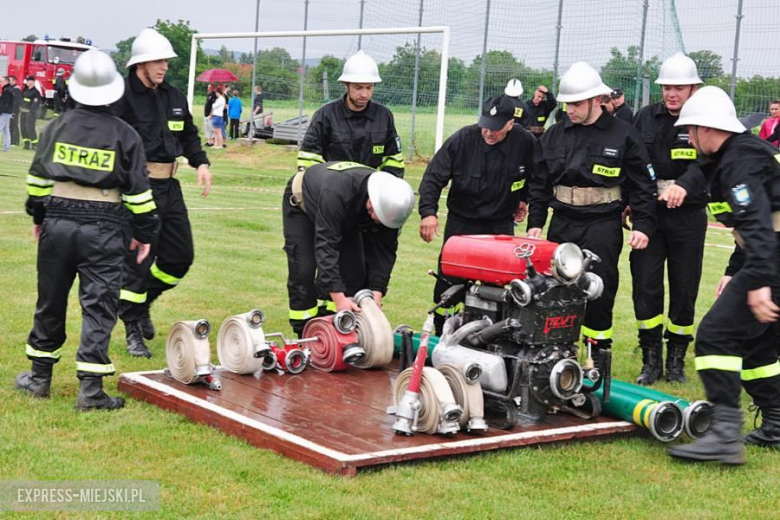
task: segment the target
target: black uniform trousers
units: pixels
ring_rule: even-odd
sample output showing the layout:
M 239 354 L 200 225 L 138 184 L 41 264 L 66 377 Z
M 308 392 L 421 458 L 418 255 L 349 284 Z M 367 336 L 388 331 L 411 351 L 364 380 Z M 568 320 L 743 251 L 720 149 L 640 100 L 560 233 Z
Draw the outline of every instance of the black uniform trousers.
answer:
M 289 322 L 294 332 L 301 338 L 306 323 L 312 318 L 332 313 L 335 309 L 330 301 L 329 291 L 317 284 L 317 269 L 315 251 L 315 226 L 303 210 L 290 204 L 292 179 L 286 187 L 283 203 L 283 224 L 285 244 L 283 248 L 287 256 L 288 264 L 288 274 L 287 285 L 289 301 Z M 345 295 L 350 297 L 365 287 L 366 271 L 362 237 L 359 232 L 354 235 L 345 237 L 339 248 L 340 266 L 340 275 L 346 287 Z
M 136 264 L 136 252 L 130 250 L 126 256 L 119 315 L 124 322 L 138 321 L 149 312 L 149 307 L 163 292 L 176 286 L 187 273 L 194 260 L 194 247 L 191 226 L 179 181 L 175 178 L 165 179 L 149 179 L 161 226 L 156 240 L 152 243 L 150 254 L 142 264 Z M 130 232 L 128 225 L 126 232 Z
M 21 130 L 22 142 L 28 142 L 32 145 L 37 145 L 38 141 L 38 138 L 35 126 L 37 118 L 34 111 L 21 111 Z
M 18 111 L 13 112 L 13 116 L 9 122 L 10 127 L 11 139 L 11 145 L 20 145 L 20 128 L 19 124 L 20 116 L 20 111 L 16 110 Z
M 468 221 L 460 219 L 453 215 L 449 215 L 445 226 L 444 233 L 443 246 L 452 236 L 480 234 L 501 235 L 514 235 L 514 224 L 511 217 L 505 221 Z M 443 275 L 441 262 L 442 256 L 441 251 L 438 260 L 438 278 L 434 287 L 433 296 L 434 303 L 438 303 L 443 292 L 453 285 L 463 283 L 462 279 Z M 438 308 L 434 318 L 437 336 L 441 336 L 444 322 L 451 315 L 457 313 L 460 309 L 456 307 Z
M 780 406 L 780 363 L 777 356 L 777 346 L 780 339 L 777 333 L 778 324 L 762 324 L 756 320 L 747 303 L 747 286 L 739 271 L 727 285 L 712 307 L 703 318 L 698 328 L 695 346 L 696 357 L 695 366 L 702 380 L 708 400 L 716 404 L 735 408 L 740 406 L 740 382 L 759 407 Z M 773 291 L 775 303 L 780 303 L 780 288 L 775 287 Z
M 560 211 L 555 211 L 550 222 L 547 239 L 558 243 L 571 242 L 583 249 L 588 249 L 600 257 L 601 261 L 593 264 L 592 271 L 603 279 L 604 286 L 602 296 L 588 303 L 582 329 L 584 336 L 597 341 L 598 346 L 607 347 L 611 345 L 613 332 L 612 325 L 613 307 L 619 284 L 618 263 L 623 244 L 623 232 L 619 214 L 591 215 L 575 216 L 566 214 Z
M 33 362 L 52 365 L 59 361 L 61 348 L 66 339 L 66 314 L 69 294 L 77 273 L 79 277 L 79 296 L 82 314 L 81 338 L 76 356 L 78 377 L 99 377 L 115 373 L 108 355 L 110 337 L 117 320 L 117 298 L 120 288 L 122 268 L 126 243 L 123 238 L 122 225 L 119 221 L 81 221 L 58 217 L 47 217 L 44 221 L 38 247 L 38 297 L 33 328 L 28 337 L 27 356 Z
M 705 208 L 687 208 L 669 209 L 665 206 L 657 205 L 657 228 L 646 249 L 631 251 L 630 258 L 635 316 L 638 322 L 640 340 L 658 342 L 662 339 L 664 304 L 664 265 L 668 264 L 669 299 L 668 322 L 664 335 L 667 340 L 688 345 L 693 338 L 693 327 L 696 301 L 701 276 L 707 223 L 707 217 Z

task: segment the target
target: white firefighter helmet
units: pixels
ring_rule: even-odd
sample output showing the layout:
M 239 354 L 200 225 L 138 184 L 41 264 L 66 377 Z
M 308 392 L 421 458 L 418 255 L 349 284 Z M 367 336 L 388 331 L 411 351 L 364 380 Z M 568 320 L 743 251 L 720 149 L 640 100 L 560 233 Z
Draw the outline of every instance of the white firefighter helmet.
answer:
M 142 63 L 159 60 L 175 58 L 177 55 L 174 51 L 168 39 L 155 30 L 150 28 L 145 28 L 133 42 L 131 52 L 131 57 L 126 66 L 126 68 Z
M 110 104 L 121 98 L 124 92 L 125 86 L 124 80 L 117 70 L 113 59 L 106 54 L 93 48 L 81 54 L 76 61 L 69 82 L 69 92 L 75 101 L 84 105 L 93 106 L 101 106 Z
M 389 228 L 396 229 L 400 228 L 413 211 L 415 199 L 414 191 L 408 182 L 382 170 L 370 174 L 368 182 L 368 194 L 374 210 L 381 223 Z
M 703 83 L 698 74 L 697 67 L 694 61 L 689 57 L 680 52 L 678 52 L 664 61 L 660 68 L 659 76 L 654 83 L 662 85 L 697 85 Z
M 504 91 L 505 95 L 511 97 L 520 97 L 523 93 L 523 87 L 521 82 L 519 79 L 513 78 L 507 84 Z
M 722 130 L 727 132 L 742 133 L 746 131 L 745 126 L 737 119 L 736 112 L 733 102 L 723 90 L 717 87 L 707 86 L 696 91 L 683 106 L 675 126 L 699 126 Z
M 578 102 L 598 96 L 611 94 L 612 89 L 603 83 L 601 78 L 598 72 L 585 62 L 576 62 L 571 66 L 561 78 L 559 89 L 558 101 L 563 102 Z
M 344 83 L 378 83 L 382 81 L 379 75 L 377 65 L 373 58 L 367 55 L 364 51 L 361 50 L 346 60 L 342 74 L 337 81 Z

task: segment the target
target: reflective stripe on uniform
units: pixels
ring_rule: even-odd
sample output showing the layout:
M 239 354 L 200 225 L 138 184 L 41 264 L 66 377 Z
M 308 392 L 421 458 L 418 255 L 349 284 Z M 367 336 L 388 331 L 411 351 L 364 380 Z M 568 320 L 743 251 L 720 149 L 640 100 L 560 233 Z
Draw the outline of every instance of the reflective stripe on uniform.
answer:
M 523 180 L 517 181 L 512 183 L 511 188 L 512 192 L 520 190 L 525 186 L 525 179 L 521 179 Z
M 380 170 L 385 167 L 389 167 L 404 168 L 404 158 L 402 153 L 400 153 L 390 156 L 385 156 L 377 169 Z
M 115 372 L 115 368 L 113 364 L 98 364 L 82 362 L 76 361 L 76 370 L 78 371 L 94 373 L 99 374 L 112 374 Z
M 289 320 L 304 320 L 316 317 L 318 313 L 318 307 L 314 307 L 309 309 L 303 310 L 297 310 L 289 309 Z
M 710 369 L 735 372 L 740 372 L 742 368 L 742 358 L 737 356 L 708 355 L 694 358 L 695 368 L 697 371 Z
M 135 293 L 131 291 L 124 289 L 120 289 L 119 299 L 122 300 L 140 304 L 146 302 L 147 296 L 147 292 L 141 293 Z
M 126 208 L 134 214 L 140 214 L 152 211 L 156 208 L 151 189 L 150 189 L 139 194 L 131 195 L 122 194 L 122 199 Z
M 767 365 L 750 369 L 743 369 L 741 373 L 741 379 L 744 381 L 750 381 L 760 379 L 766 379 L 780 375 L 780 361 Z
M 728 202 L 712 202 L 707 205 L 712 215 L 717 215 L 723 213 L 732 213 L 732 208 Z
M 582 334 L 587 337 L 591 339 L 600 340 L 611 339 L 613 335 L 613 327 L 606 330 L 596 330 L 583 326 L 582 327 Z
M 458 313 L 462 311 L 464 307 L 464 303 L 459 303 L 452 307 L 440 307 L 435 310 L 435 313 L 442 316 L 451 316 Z
M 694 330 L 694 326 L 692 325 L 684 326 L 675 324 L 670 321 L 667 324 L 667 331 L 674 334 L 681 335 L 692 335 Z
M 299 151 L 297 157 L 297 166 L 300 167 L 307 168 L 315 164 L 321 163 L 325 162 L 323 155 L 303 151 Z
M 174 286 L 178 285 L 180 283 L 181 279 L 167 273 L 163 271 L 158 267 L 156 263 L 153 263 L 150 269 L 151 275 L 164 283 Z
M 660 314 L 652 318 L 645 320 L 637 320 L 637 325 L 640 330 L 647 330 L 655 328 L 663 324 L 663 316 L 664 315 Z
M 38 358 L 48 358 L 57 360 L 60 359 L 62 347 L 56 350 L 51 352 L 41 351 L 34 348 L 31 345 L 27 344 L 25 349 L 26 355 L 31 357 Z
M 53 180 L 40 177 L 32 174 L 28 174 L 26 179 L 27 187 L 27 195 L 32 196 L 43 197 L 51 195 L 52 189 L 54 182 Z

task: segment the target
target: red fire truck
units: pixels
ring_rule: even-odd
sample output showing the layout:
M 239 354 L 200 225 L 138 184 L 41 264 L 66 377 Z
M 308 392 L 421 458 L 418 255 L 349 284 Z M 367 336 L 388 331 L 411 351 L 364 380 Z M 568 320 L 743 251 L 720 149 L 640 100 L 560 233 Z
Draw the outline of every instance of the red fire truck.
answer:
M 36 85 L 47 100 L 47 105 L 52 108 L 54 92 L 54 84 L 58 70 L 62 69 L 64 80 L 69 77 L 77 57 L 94 46 L 73 41 L 67 39 L 53 40 L 48 39 L 31 42 L 4 40 L 0 39 L 0 75 L 16 76 L 21 86 L 26 77 L 31 75 L 36 78 Z

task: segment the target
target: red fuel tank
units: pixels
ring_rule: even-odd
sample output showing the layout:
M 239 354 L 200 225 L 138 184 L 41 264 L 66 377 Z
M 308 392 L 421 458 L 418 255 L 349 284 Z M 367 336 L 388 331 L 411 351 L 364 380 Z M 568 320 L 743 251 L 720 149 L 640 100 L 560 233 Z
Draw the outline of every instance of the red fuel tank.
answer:
M 530 250 L 533 265 L 540 274 L 551 275 L 551 261 L 555 250 L 559 244 L 547 240 L 503 235 L 465 235 L 452 237 L 445 244 L 442 253 L 442 270 L 445 275 L 497 285 L 506 285 L 513 279 L 526 279 L 526 261 L 524 257 Z

